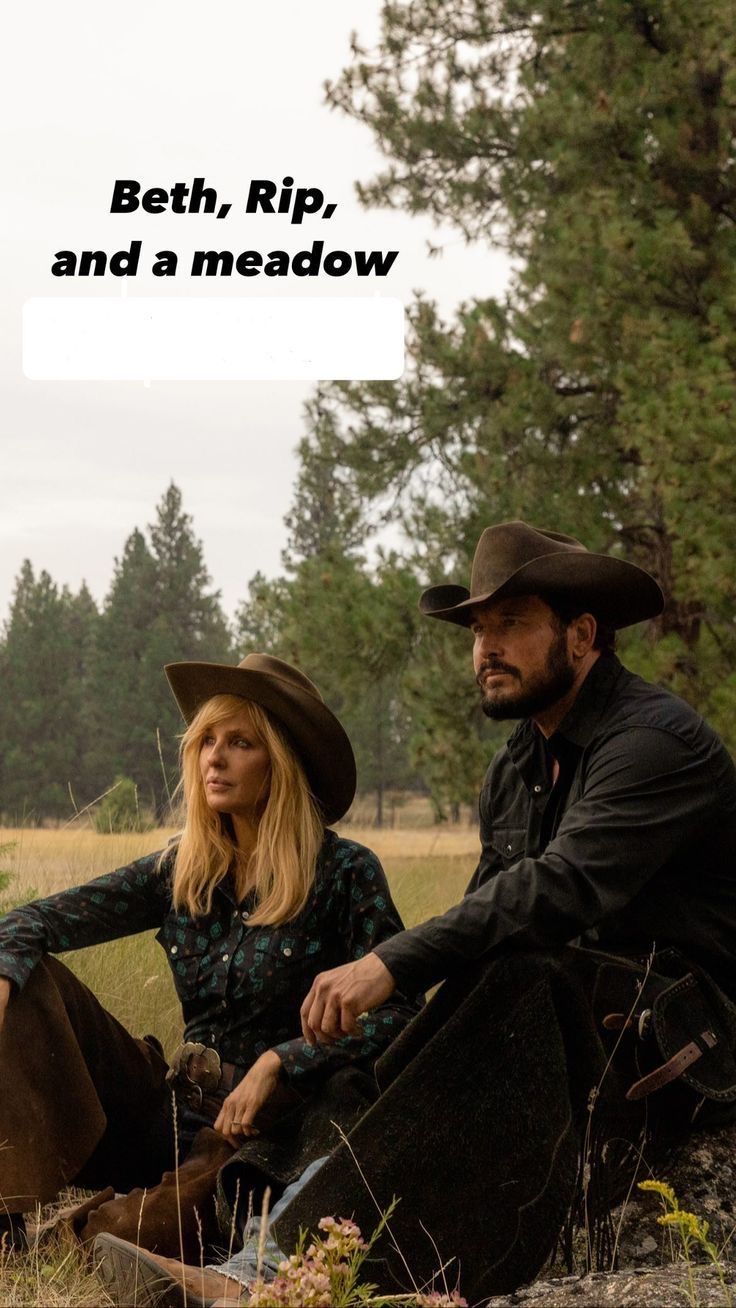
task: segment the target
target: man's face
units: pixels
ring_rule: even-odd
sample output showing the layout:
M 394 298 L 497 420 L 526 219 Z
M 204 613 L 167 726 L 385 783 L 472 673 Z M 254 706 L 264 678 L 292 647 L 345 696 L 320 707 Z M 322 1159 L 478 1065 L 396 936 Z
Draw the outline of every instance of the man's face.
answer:
M 481 692 L 482 707 L 485 714 L 495 720 L 531 717 L 551 707 L 565 695 L 574 684 L 575 672 L 568 646 L 567 628 L 561 627 L 549 606 L 537 595 L 497 600 L 473 609 L 471 627 L 474 637 L 473 657 L 475 673 Z

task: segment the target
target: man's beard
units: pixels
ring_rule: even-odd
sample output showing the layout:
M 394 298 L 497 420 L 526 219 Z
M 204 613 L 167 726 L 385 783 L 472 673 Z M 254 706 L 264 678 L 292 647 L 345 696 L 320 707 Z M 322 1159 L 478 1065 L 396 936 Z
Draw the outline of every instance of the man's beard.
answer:
M 565 695 L 574 684 L 575 674 L 567 652 L 566 633 L 560 630 L 549 650 L 545 667 L 541 673 L 527 680 L 526 684 L 515 693 L 511 691 L 496 698 L 480 683 L 482 712 L 492 720 L 514 719 L 531 717 L 551 707 Z M 517 671 L 492 661 L 482 667 L 479 673 L 481 678 L 488 670 Z

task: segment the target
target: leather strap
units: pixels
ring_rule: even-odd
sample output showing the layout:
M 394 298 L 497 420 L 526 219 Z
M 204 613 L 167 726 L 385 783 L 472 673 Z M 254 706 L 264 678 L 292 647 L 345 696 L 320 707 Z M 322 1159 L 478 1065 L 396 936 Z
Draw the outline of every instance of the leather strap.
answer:
M 632 1018 L 620 1013 L 609 1013 L 602 1020 L 603 1027 L 607 1030 L 621 1030 L 629 1028 L 634 1025 Z
M 234 1087 L 244 1076 L 246 1069 L 242 1066 L 226 1062 L 221 1063 L 221 1075 L 218 1090 L 228 1095 Z
M 630 1101 L 640 1099 L 657 1090 L 674 1080 L 702 1056 L 705 1051 L 696 1041 L 691 1041 L 663 1064 L 633 1084 L 626 1093 L 626 1099 Z M 712 1049 L 718 1042 L 716 1037 L 710 1029 L 700 1033 L 699 1038 L 708 1049 Z

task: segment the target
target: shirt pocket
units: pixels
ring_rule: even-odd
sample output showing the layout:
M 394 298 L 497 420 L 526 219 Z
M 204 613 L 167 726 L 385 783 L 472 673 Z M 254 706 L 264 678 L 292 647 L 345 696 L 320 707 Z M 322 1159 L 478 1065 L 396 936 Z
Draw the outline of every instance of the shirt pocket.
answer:
M 177 994 L 183 1003 L 196 998 L 201 975 L 203 951 L 192 939 L 180 941 L 164 927 L 156 935 L 156 940 L 162 945 L 168 960 Z
M 504 868 L 508 868 L 524 856 L 525 852 L 526 833 L 525 829 L 506 826 L 494 827 L 490 840 L 491 845 L 502 861 Z
M 278 931 L 270 940 L 265 959 L 266 983 L 271 985 L 276 994 L 288 996 L 301 992 L 301 999 L 305 998 L 314 977 L 320 970 L 324 970 L 324 959 L 319 940 L 313 940 L 302 934 Z

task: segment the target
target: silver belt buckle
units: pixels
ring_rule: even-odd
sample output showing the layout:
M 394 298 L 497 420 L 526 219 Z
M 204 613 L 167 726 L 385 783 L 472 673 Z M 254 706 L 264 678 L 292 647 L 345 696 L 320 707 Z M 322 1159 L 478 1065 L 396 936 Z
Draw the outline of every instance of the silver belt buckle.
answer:
M 181 1044 L 174 1054 L 166 1079 L 170 1086 L 183 1089 L 188 1096 L 195 1096 L 194 1107 L 201 1107 L 204 1094 L 211 1094 L 218 1088 L 221 1078 L 221 1061 L 217 1051 L 198 1042 L 187 1041 Z

